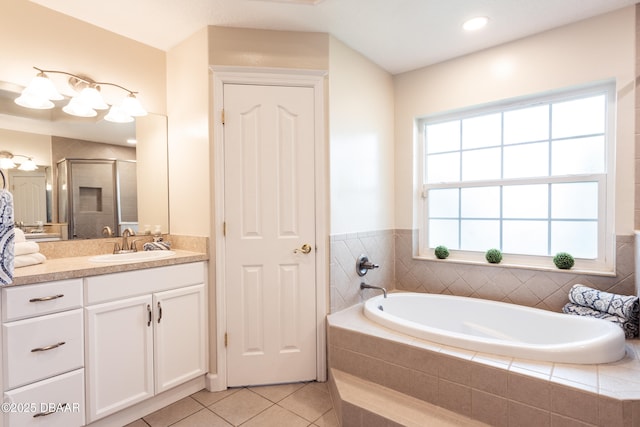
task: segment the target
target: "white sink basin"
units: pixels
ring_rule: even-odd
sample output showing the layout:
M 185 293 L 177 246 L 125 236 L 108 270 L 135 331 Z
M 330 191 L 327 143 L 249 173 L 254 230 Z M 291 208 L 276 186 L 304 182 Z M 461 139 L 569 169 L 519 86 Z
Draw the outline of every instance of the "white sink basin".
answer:
M 88 259 L 89 262 L 104 263 L 125 263 L 149 261 L 166 258 L 175 255 L 175 251 L 165 250 L 158 250 L 156 251 L 142 251 L 126 253 L 98 255 Z

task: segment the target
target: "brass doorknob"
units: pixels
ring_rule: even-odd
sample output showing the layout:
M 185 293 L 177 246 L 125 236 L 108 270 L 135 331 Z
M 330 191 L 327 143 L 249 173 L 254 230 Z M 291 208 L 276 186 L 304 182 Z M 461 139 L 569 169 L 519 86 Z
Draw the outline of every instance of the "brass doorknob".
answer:
M 301 248 L 297 249 L 294 250 L 294 253 L 299 253 L 308 254 L 310 253 L 312 248 L 311 247 L 309 244 L 303 244 Z

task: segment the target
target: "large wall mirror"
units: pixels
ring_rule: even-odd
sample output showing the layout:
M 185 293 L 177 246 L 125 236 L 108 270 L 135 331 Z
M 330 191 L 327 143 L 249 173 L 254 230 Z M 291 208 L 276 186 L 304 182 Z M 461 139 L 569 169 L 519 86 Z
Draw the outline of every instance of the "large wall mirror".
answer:
M 74 117 L 63 112 L 61 108 L 68 100 L 56 101 L 56 108 L 45 110 L 28 109 L 15 104 L 14 100 L 22 89 L 9 83 L 0 82 L 0 161 L 11 154 L 17 166 L 32 158 L 38 167 L 32 171 L 21 170 L 17 167 L 2 169 L 7 177 L 7 186 L 14 196 L 15 221 L 24 229 L 26 236 L 43 240 L 95 238 L 120 235 L 125 228 L 132 228 L 138 233 L 159 228 L 165 233 L 169 232 L 168 208 L 167 121 L 165 116 L 149 114 L 129 123 L 111 123 L 103 119 L 104 114 L 91 118 Z M 135 146 L 128 141 L 135 140 Z

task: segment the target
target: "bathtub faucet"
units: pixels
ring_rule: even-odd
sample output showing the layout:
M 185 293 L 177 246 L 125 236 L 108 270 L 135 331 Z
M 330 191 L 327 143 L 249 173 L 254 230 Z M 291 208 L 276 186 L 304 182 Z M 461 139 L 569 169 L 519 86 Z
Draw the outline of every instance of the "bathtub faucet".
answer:
M 386 288 L 372 285 L 367 284 L 363 282 L 360 285 L 360 289 L 375 289 L 380 290 L 383 292 L 384 296 L 384 298 L 387 298 L 387 292 Z

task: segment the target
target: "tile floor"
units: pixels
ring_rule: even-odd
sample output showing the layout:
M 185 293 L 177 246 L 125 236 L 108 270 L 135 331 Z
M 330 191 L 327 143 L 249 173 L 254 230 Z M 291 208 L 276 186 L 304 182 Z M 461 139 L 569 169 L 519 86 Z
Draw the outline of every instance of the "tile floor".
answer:
M 218 392 L 210 392 L 205 389 L 146 416 L 125 427 L 225 427 L 232 426 L 255 427 L 301 427 L 305 426 L 322 427 L 335 427 L 339 426 L 332 404 L 326 383 L 310 382 L 265 386 L 234 388 Z

